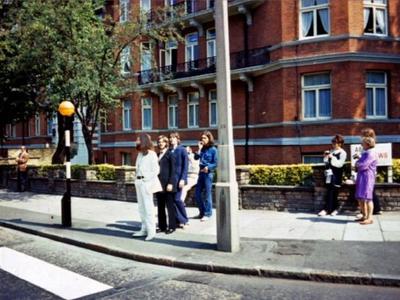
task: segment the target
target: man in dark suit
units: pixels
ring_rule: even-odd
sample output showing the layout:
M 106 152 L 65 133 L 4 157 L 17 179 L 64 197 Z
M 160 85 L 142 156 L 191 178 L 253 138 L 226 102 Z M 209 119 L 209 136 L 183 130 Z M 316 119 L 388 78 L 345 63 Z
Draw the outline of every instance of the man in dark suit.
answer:
M 188 162 L 188 155 L 186 149 L 180 145 L 180 135 L 176 132 L 172 132 L 169 136 L 170 148 L 175 158 L 175 171 L 176 185 L 177 191 L 175 197 L 176 217 L 179 224 L 177 225 L 181 228 L 184 228 L 184 226 L 189 224 L 188 216 L 187 215 L 185 205 L 181 199 L 182 189 L 187 182 Z
M 157 232 L 164 232 L 167 234 L 173 233 L 176 228 L 176 211 L 174 203 L 177 187 L 175 173 L 175 158 L 168 146 L 169 146 L 169 141 L 167 137 L 163 135 L 158 137 L 158 146 L 159 152 L 158 156 L 159 160 L 160 170 L 158 177 L 161 183 L 163 191 L 156 194 L 158 205 L 158 227 Z M 168 227 L 167 224 L 166 213 L 165 208 L 167 207 L 168 214 Z

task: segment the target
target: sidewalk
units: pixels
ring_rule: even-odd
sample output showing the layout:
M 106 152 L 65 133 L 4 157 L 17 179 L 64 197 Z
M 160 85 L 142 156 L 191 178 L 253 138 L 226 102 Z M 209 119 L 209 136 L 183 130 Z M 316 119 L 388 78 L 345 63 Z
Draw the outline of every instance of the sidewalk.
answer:
M 0 189 L 0 225 L 16 229 L 113 255 L 159 264 L 196 270 L 333 282 L 400 286 L 400 212 L 386 212 L 382 215 L 374 217 L 374 225 L 362 226 L 354 221 L 354 215 L 345 215 L 318 217 L 314 214 L 245 210 L 239 211 L 241 242 L 241 250 L 237 253 L 225 253 L 216 250 L 216 227 L 215 216 L 207 222 L 191 219 L 189 226 L 170 235 L 159 233 L 153 241 L 145 242 L 143 238 L 135 239 L 131 237 L 133 231 L 139 230 L 140 222 L 136 203 L 72 197 L 72 228 L 65 229 L 60 226 L 61 196 L 29 193 L 16 193 Z M 189 217 L 197 214 L 197 208 L 188 208 Z

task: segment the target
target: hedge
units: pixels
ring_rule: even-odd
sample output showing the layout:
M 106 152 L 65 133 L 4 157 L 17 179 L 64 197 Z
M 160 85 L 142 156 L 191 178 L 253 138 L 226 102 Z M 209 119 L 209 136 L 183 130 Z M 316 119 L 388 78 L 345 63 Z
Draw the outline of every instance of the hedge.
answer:
M 296 165 L 257 165 L 251 166 L 249 170 L 250 178 L 250 184 L 265 185 L 311 185 L 312 183 L 312 177 L 313 173 L 312 166 L 307 164 L 298 164 Z
M 400 183 L 400 159 L 393 159 L 393 182 Z

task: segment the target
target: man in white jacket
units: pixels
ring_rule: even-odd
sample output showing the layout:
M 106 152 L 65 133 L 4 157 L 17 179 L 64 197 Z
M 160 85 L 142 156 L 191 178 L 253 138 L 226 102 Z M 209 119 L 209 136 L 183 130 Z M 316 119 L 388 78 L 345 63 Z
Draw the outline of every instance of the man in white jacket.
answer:
M 162 188 L 158 176 L 160 170 L 157 155 L 154 150 L 151 138 L 148 134 L 143 133 L 136 139 L 136 147 L 139 152 L 136 162 L 136 176 L 135 185 L 139 212 L 141 220 L 141 230 L 133 234 L 134 237 L 139 237 L 146 236 L 146 241 L 152 240 L 156 236 L 155 213 L 153 198 L 153 194 L 162 190 Z

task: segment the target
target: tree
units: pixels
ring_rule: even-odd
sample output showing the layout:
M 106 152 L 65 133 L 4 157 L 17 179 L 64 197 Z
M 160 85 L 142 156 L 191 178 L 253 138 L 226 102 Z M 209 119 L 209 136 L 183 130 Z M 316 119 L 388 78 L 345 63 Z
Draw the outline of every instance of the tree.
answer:
M 19 52 L 19 42 L 15 28 L 15 20 L 20 4 L 18 1 L 1 1 L 0 4 L 0 143 L 3 144 L 7 137 L 5 128 L 7 124 L 14 124 L 20 122 L 24 123 L 36 112 L 38 108 L 35 101 L 38 95 L 37 90 L 31 76 L 26 76 L 26 70 L 22 68 L 17 62 L 15 58 Z
M 136 84 L 135 78 L 122 76 L 120 71 L 119 58 L 122 50 L 129 45 L 136 46 L 144 36 L 150 39 L 165 40 L 172 37 L 179 37 L 177 26 L 159 26 L 155 24 L 150 25 L 146 20 L 147 16 L 141 14 L 131 15 L 130 21 L 123 24 L 115 23 L 110 17 L 100 18 L 96 13 L 105 1 L 67 0 L 31 0 L 24 1 L 18 15 L 18 25 L 17 32 L 21 52 L 16 60 L 22 65 L 29 66 L 34 72 L 36 78 L 44 91 L 41 96 L 37 98 L 37 103 L 44 107 L 55 109 L 61 101 L 67 99 L 73 102 L 76 108 L 76 115 L 82 125 L 82 131 L 89 156 L 88 163 L 94 163 L 92 139 L 97 128 L 101 111 L 106 111 L 115 107 L 119 102 L 118 97 L 132 90 Z M 62 162 L 63 134 L 59 128 L 60 138 L 57 150 L 53 160 L 54 164 Z M 160 18 L 155 18 L 156 22 L 166 22 Z

